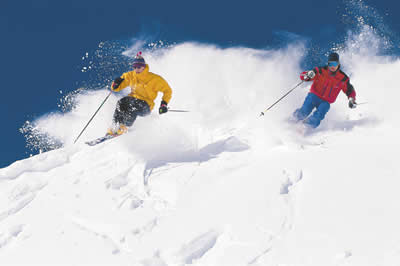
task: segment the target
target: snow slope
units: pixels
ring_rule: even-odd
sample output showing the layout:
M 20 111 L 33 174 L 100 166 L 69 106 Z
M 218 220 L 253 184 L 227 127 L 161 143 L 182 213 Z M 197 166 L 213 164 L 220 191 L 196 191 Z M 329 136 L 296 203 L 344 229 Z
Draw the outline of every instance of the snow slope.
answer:
M 298 82 L 299 67 L 305 48 L 300 44 L 283 49 L 262 51 L 242 48 L 222 49 L 208 45 L 185 43 L 146 55 L 151 70 L 165 77 L 174 91 L 171 107 L 193 111 L 183 114 L 152 115 L 138 120 L 128 134 L 93 147 L 82 143 L 103 134 L 110 123 L 116 101 L 123 93 L 112 96 L 76 145 L 71 143 L 107 94 L 107 89 L 78 94 L 76 108 L 66 114 L 52 113 L 34 122 L 41 130 L 63 142 L 65 147 L 16 162 L 0 171 L 0 265 L 143 265 L 147 266 L 198 265 L 371 265 L 400 266 L 400 211 L 398 190 L 400 173 L 397 163 L 400 131 L 396 105 L 399 95 L 396 76 L 400 69 L 400 60 L 376 55 L 379 49 L 349 45 L 354 39 L 341 51 L 343 65 L 357 91 L 359 102 L 369 102 L 353 110 L 348 109 L 344 93 L 339 97 L 319 129 L 308 137 L 299 136 L 286 120 L 302 102 L 307 92 L 307 85 L 298 89 L 263 117 L 258 117 L 260 112 Z M 375 40 L 374 34 L 366 30 L 370 40 Z

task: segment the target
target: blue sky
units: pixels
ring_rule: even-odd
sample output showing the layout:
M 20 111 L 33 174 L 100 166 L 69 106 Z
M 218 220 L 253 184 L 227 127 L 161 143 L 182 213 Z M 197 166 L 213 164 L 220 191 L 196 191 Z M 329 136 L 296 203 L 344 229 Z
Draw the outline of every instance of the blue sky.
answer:
M 293 0 L 269 1 L 262 0 L 236 1 L 109 1 L 102 0 L 76 1 L 27 0 L 21 1 L 1 0 L 0 5 L 0 33 L 2 37 L 0 41 L 2 94 L 0 108 L 2 130 L 0 148 L 0 167 L 4 167 L 17 160 L 25 158 L 31 153 L 25 146 L 25 139 L 18 129 L 28 120 L 32 120 L 46 113 L 57 110 L 60 97 L 60 90 L 67 92 L 74 91 L 81 84 L 91 82 L 87 74 L 81 72 L 82 57 L 86 52 L 95 51 L 100 41 L 114 41 L 129 42 L 132 38 L 144 36 L 153 41 L 162 40 L 172 42 L 195 41 L 213 43 L 222 46 L 234 46 L 238 45 L 256 48 L 268 48 L 286 45 L 294 37 L 300 36 L 309 41 L 309 47 L 317 47 L 322 54 L 332 47 L 332 43 L 341 40 L 354 21 L 343 16 L 347 12 L 343 1 L 314 1 L 310 0 L 298 1 Z M 394 31 L 390 37 L 396 38 L 396 31 L 400 28 L 399 4 L 395 1 L 362 1 L 367 5 L 372 7 L 383 19 L 383 23 L 378 22 Z

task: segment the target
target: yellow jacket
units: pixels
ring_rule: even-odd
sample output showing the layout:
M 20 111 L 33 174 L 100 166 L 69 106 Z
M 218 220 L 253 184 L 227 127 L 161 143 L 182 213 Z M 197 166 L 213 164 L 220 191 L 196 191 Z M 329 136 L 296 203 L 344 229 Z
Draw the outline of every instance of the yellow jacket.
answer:
M 172 96 L 172 90 L 166 81 L 160 76 L 149 71 L 149 67 L 147 64 L 144 71 L 138 74 L 134 71 L 124 73 L 124 74 L 120 77 L 124 79 L 120 86 L 115 89 L 111 88 L 112 90 L 117 92 L 129 86 L 131 88 L 131 92 L 129 96 L 145 101 L 149 104 L 151 111 L 155 105 L 154 100 L 156 99 L 158 92 L 162 92 L 163 94 L 162 100 L 168 103 Z

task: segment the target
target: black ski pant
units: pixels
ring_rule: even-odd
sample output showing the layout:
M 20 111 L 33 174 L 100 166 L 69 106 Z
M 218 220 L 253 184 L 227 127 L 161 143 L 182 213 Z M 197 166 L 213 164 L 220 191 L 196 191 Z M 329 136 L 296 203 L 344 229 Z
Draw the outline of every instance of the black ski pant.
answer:
M 114 113 L 113 122 L 116 123 L 123 124 L 129 127 L 132 126 L 138 115 L 143 116 L 150 114 L 150 108 L 148 104 L 144 101 L 130 96 L 127 96 L 120 99 L 117 104 L 116 109 Z

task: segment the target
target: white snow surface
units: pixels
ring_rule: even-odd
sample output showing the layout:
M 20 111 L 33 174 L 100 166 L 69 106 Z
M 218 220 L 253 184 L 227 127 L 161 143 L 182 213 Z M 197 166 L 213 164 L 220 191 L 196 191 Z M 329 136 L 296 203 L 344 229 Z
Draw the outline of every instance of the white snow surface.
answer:
M 193 265 L 222 266 L 251 265 L 298 266 L 303 265 L 400 266 L 400 193 L 398 100 L 400 96 L 397 77 L 400 70 L 400 60 L 374 55 L 368 47 L 354 50 L 350 46 L 341 52 L 342 62 L 357 92 L 359 102 L 369 102 L 353 110 L 348 109 L 346 96 L 342 93 L 319 128 L 310 136 L 301 136 L 287 120 L 293 111 L 301 105 L 310 85 L 300 87 L 261 118 L 258 114 L 297 83 L 304 46 L 296 45 L 284 49 L 263 51 L 243 48 L 221 49 L 213 46 L 185 43 L 145 56 L 152 71 L 161 75 L 170 83 L 174 94 L 170 104 L 171 108 L 191 110 L 191 113 L 170 113 L 160 116 L 156 112 L 145 118 L 138 118 L 130 133 L 93 147 L 86 146 L 84 142 L 102 135 L 110 124 L 115 104 L 122 94 L 114 94 L 104 106 L 77 143 L 73 144 L 75 138 L 108 93 L 106 89 L 81 94 L 75 109 L 65 114 L 49 114 L 36 121 L 42 130 L 64 142 L 64 148 L 40 154 L 0 169 L 0 265 L 85 265 L 158 266 Z

